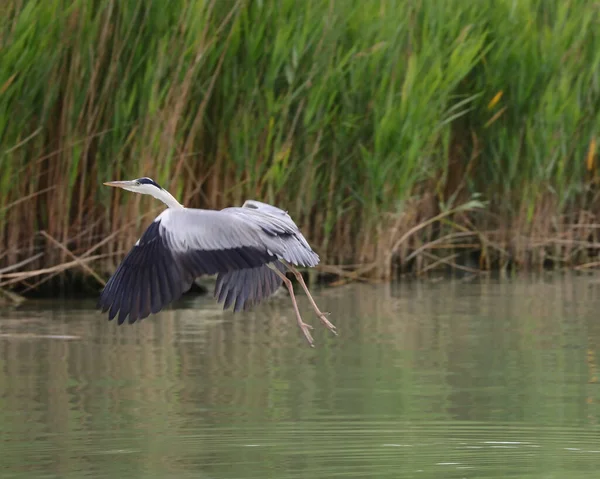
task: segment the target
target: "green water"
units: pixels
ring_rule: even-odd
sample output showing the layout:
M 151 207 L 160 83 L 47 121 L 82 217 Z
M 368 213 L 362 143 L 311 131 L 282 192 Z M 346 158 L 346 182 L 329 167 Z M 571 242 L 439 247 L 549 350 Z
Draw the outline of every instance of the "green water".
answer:
M 0 477 L 239 478 L 507 478 L 600 478 L 600 281 L 590 277 L 505 281 L 414 283 L 391 286 L 352 285 L 315 292 L 315 298 L 341 331 L 337 338 L 318 325 L 305 298 L 299 293 L 300 308 L 315 327 L 316 350 L 308 348 L 296 326 L 287 296 L 280 297 L 251 313 L 225 313 L 209 298 L 183 299 L 175 308 L 135 325 L 118 326 L 93 310 L 94 302 L 39 302 L 0 312 Z

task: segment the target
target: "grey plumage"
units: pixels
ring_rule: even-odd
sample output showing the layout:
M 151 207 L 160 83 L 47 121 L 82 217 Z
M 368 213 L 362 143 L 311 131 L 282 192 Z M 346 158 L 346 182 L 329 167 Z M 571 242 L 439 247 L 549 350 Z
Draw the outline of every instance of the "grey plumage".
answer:
M 293 264 L 303 266 L 314 266 L 318 264 L 319 258 L 289 216 L 277 216 L 257 210 L 243 207 L 239 208 L 231 207 L 219 211 L 195 209 L 168 209 L 158 216 L 155 221 L 160 223 L 160 233 L 171 249 L 184 254 L 192 250 L 213 251 L 223 251 L 239 248 L 259 249 L 270 256 L 272 260 L 283 259 Z
M 247 309 L 273 294 L 281 284 L 281 279 L 266 265 L 270 263 L 279 264 L 278 269 L 284 272 L 283 265 L 277 261 L 282 259 L 296 265 L 311 266 L 318 264 L 319 259 L 290 217 L 281 210 L 280 217 L 260 210 L 242 207 L 218 211 L 195 209 L 168 209 L 161 213 L 148 228 L 107 283 L 100 296 L 100 306 L 104 312 L 109 311 L 109 320 L 117 316 L 119 324 L 123 323 L 128 315 L 130 324 L 159 311 L 190 288 L 194 279 L 202 275 L 219 274 L 214 294 L 227 310 L 235 301 L 234 311 Z
M 220 273 L 217 277 L 215 287 L 214 296 L 219 303 L 224 303 L 224 309 L 228 309 L 234 303 L 234 312 L 242 310 L 247 310 L 253 307 L 276 292 L 283 282 L 280 277 L 266 265 L 259 267 L 232 271 L 225 273 Z M 284 265 L 279 262 L 272 263 L 277 269 L 283 273 L 285 269 Z
M 242 207 L 230 207 L 219 211 L 185 208 L 173 197 L 149 177 L 135 180 L 110 182 L 105 184 L 144 194 L 149 194 L 161 200 L 169 207 L 157 217 L 126 256 L 101 292 L 98 306 L 121 324 L 128 318 L 130 324 L 160 311 L 190 288 L 194 279 L 200 276 L 217 274 L 214 296 L 226 309 L 232 306 L 234 311 L 247 310 L 270 296 L 284 283 L 291 295 L 299 325 L 311 346 L 313 341 L 306 324 L 302 322 L 290 281 L 285 276 L 286 269 L 294 273 L 307 294 L 315 311 L 323 323 L 334 333 L 335 328 L 318 309 L 300 274 L 293 266 L 314 267 L 320 262 L 318 257 L 287 212 L 268 204 L 248 199 Z

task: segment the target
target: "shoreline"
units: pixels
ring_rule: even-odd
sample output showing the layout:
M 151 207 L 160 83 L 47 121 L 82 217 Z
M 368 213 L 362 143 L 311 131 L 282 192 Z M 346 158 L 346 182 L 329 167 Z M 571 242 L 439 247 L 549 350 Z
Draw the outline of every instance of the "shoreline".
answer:
M 593 267 L 585 267 L 585 264 L 566 267 L 545 266 L 541 268 L 506 269 L 478 270 L 465 264 L 460 268 L 454 268 L 450 265 L 446 264 L 422 273 L 414 272 L 399 274 L 389 279 L 381 279 L 357 276 L 356 272 L 360 269 L 345 270 L 335 266 L 327 265 L 321 265 L 311 270 L 301 269 L 310 288 L 333 288 L 353 283 L 382 284 L 396 284 L 406 282 L 421 281 L 435 283 L 442 281 L 460 281 L 465 282 L 489 280 L 507 280 L 517 278 L 537 278 L 575 275 L 592 277 L 598 273 L 597 265 L 594 261 Z M 66 285 L 63 281 L 61 287 L 56 284 L 47 286 L 38 290 L 29 291 L 21 295 L 18 288 L 11 290 L 0 287 L 0 306 L 17 306 L 30 300 L 45 300 L 58 297 L 62 299 L 93 299 L 99 297 L 101 287 L 95 289 L 93 277 L 80 273 L 72 276 Z M 184 295 L 212 296 L 212 291 L 215 281 L 213 277 L 199 278 Z M 289 277 L 296 286 L 297 281 L 290 275 Z M 61 278 L 57 278 L 54 283 L 61 283 Z

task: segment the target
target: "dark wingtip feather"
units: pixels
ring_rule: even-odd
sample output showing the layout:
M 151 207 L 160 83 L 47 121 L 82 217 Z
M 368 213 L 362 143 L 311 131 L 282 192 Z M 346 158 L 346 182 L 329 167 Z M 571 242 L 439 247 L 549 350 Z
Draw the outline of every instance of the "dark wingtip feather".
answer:
M 116 304 L 114 303 L 113 303 L 110 308 L 108 317 L 109 321 L 113 320 L 116 316 L 118 312 L 118 308 Z
M 121 325 L 123 324 L 128 314 L 127 310 L 121 309 L 118 316 L 118 324 Z
M 235 294 L 233 290 L 234 289 L 230 289 L 227 294 L 224 304 L 224 310 L 228 309 L 231 305 L 232 304 L 234 299 L 235 299 Z

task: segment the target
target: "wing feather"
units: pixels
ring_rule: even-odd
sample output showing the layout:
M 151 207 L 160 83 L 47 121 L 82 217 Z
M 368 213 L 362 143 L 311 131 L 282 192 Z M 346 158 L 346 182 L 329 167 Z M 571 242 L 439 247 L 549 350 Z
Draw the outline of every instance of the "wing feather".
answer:
M 222 288 L 223 284 L 222 277 L 221 275 L 218 275 L 215 283 L 214 296 L 216 298 L 220 298 Z
M 160 285 L 160 272 L 157 264 L 151 264 L 150 271 L 150 276 L 152 288 L 151 289 L 151 313 L 155 314 L 162 309 L 161 303 L 162 304 L 164 300 L 162 300 L 163 296 Z
M 258 205 L 254 207 L 235 207 L 227 208 L 221 211 L 237 217 L 256 230 L 263 244 L 277 257 L 296 265 L 305 266 L 316 266 L 319 262 L 319 257 L 312 249 L 290 216 L 281 209 L 255 201 L 248 201 L 244 204 Z
M 249 228 L 245 222 L 218 212 L 199 210 L 175 210 L 169 209 L 159 216 L 147 229 L 138 242 L 130 251 L 107 283 L 100 296 L 99 305 L 103 312 L 109 311 L 109 320 L 117 318 L 120 325 L 129 317 L 130 324 L 151 314 L 156 313 L 181 296 L 191 285 L 195 278 L 204 274 L 213 274 L 258 267 L 276 258 L 268 253 L 255 229 Z M 234 291 L 229 302 L 237 298 Z
M 142 281 L 140 289 L 139 308 L 139 319 L 146 318 L 150 314 L 151 308 L 151 277 L 147 276 L 140 275 Z
M 260 205 L 256 207 L 228 208 L 220 211 L 189 209 L 167 209 L 148 227 L 138 242 L 128 253 L 102 291 L 98 305 L 112 319 L 118 316 L 119 325 L 128 317 L 130 323 L 156 313 L 181 296 L 198 276 L 218 274 L 214 296 L 227 308 L 233 305 L 235 311 L 249 308 L 273 294 L 281 284 L 281 279 L 266 265 L 270 263 L 283 272 L 285 267 L 278 259 L 302 266 L 315 266 L 320 260 L 287 213 L 275 207 L 256 202 L 246 202 Z
M 237 270 L 219 274 L 215 286 L 214 296 L 219 303 L 224 303 L 224 309 L 228 309 L 234 303 L 234 312 L 249 309 L 272 295 L 282 285 L 281 279 L 267 264 L 256 268 Z M 270 264 L 283 272 L 285 267 L 278 260 Z

